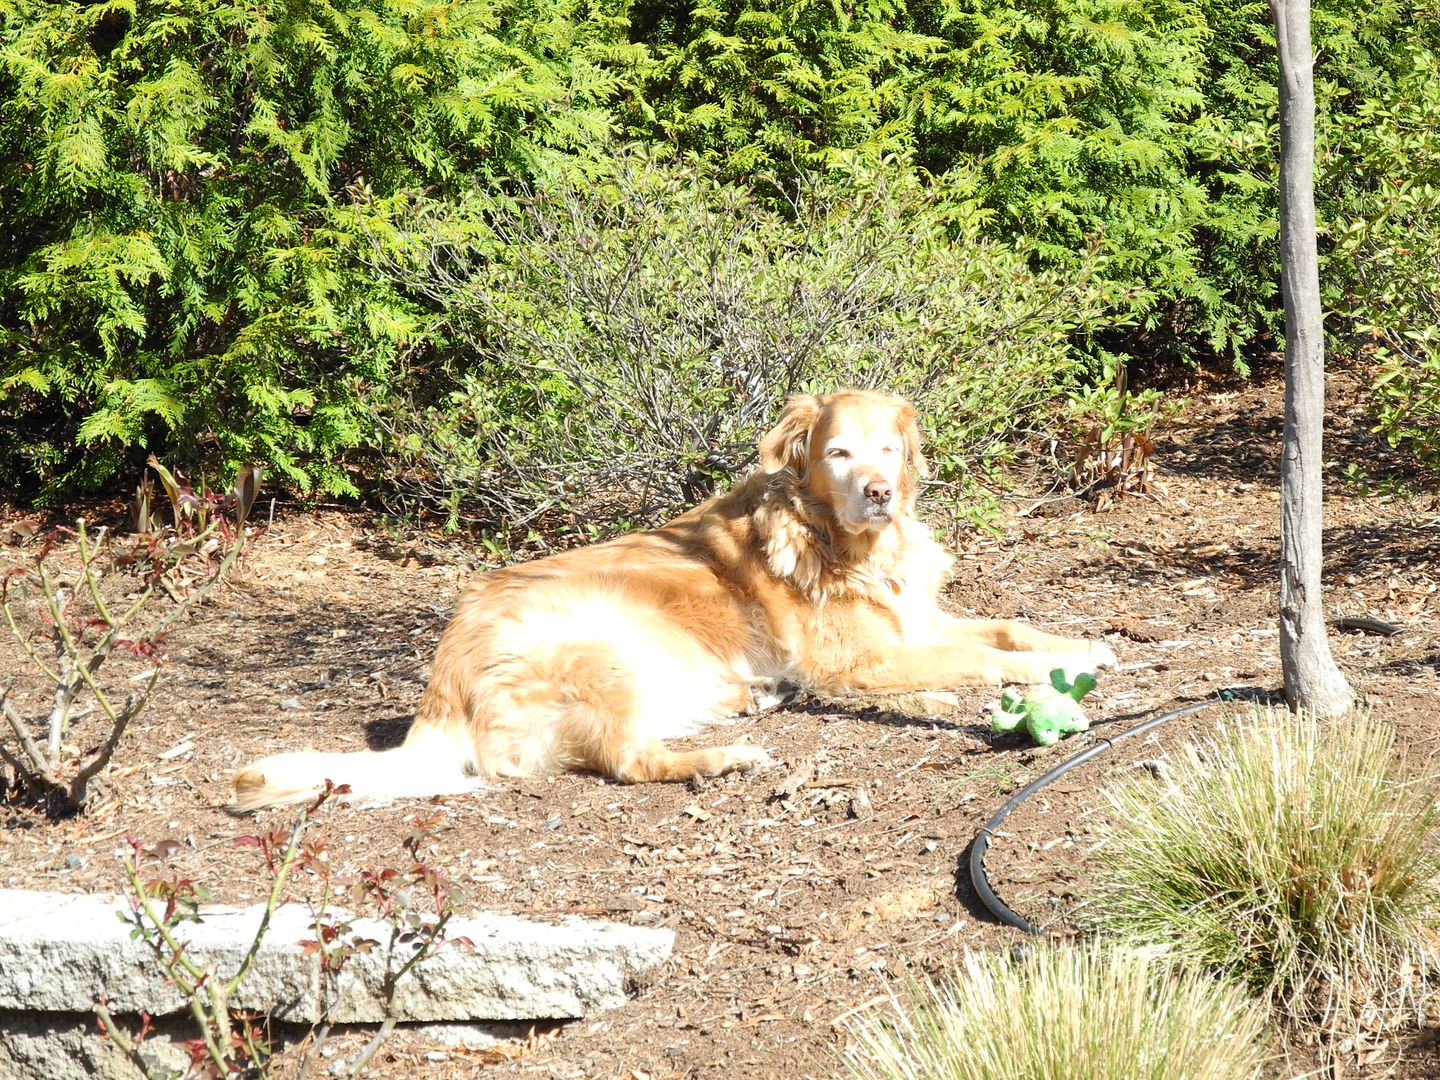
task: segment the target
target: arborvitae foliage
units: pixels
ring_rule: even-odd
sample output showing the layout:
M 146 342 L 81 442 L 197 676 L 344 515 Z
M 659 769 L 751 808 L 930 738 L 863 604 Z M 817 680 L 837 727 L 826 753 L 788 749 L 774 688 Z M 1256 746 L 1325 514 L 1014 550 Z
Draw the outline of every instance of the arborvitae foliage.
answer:
M 1034 241 L 1039 259 L 1052 266 L 1074 266 L 1097 237 L 1108 259 L 1107 274 L 1133 291 L 1139 317 L 1125 339 L 1104 344 L 1169 360 L 1224 356 L 1241 364 L 1251 343 L 1261 348 L 1278 317 L 1275 235 L 1276 83 L 1273 36 L 1267 4 L 1216 0 L 867 0 L 844 6 L 803 0 L 634 0 L 633 35 L 651 51 L 646 110 L 630 113 L 631 130 L 644 138 L 665 138 L 712 159 L 731 177 L 790 172 L 856 155 L 874 159 L 898 151 L 937 176 L 955 169 L 980 178 L 992 237 Z M 1322 141 L 1327 117 L 1369 98 L 1393 96 L 1399 69 L 1388 43 L 1412 18 L 1404 5 L 1388 0 L 1358 8 L 1347 0 L 1316 0 L 1315 22 Z
M 991 235 L 1035 241 L 1042 262 L 1075 265 L 1095 238 L 1103 236 L 1112 275 L 1147 288 L 1136 297 L 1144 308 L 1191 303 L 1205 311 L 1220 305 L 1219 289 L 1198 270 L 1198 229 L 1215 214 L 1206 186 L 1190 172 L 1204 103 L 1202 59 L 1208 33 L 1201 12 L 1190 0 L 910 0 L 874 0 L 843 6 L 799 0 L 709 0 L 702 4 L 639 0 L 634 7 L 635 34 L 654 52 L 652 123 L 648 130 L 712 157 L 731 175 L 790 171 L 831 161 L 843 154 L 913 153 L 915 161 L 937 176 L 958 169 L 983 178 L 982 199 L 991 212 Z
M 826 164 L 834 155 L 862 153 L 876 159 L 889 152 L 909 149 L 913 139 L 910 94 L 933 56 L 947 47 L 943 39 L 916 31 L 905 4 L 896 0 L 863 0 L 845 5 L 805 0 L 637 0 L 632 9 L 635 39 L 649 48 L 654 62 L 647 72 L 648 102 L 636 130 L 711 156 L 732 179 L 772 171 L 785 173 Z
M 1200 265 L 1225 302 L 1222 337 L 1237 344 L 1279 326 L 1278 261 L 1278 73 L 1272 17 L 1265 0 L 1194 0 L 1209 29 L 1202 82 L 1207 108 L 1195 121 L 1197 135 L 1188 170 L 1205 184 L 1214 211 L 1198 232 Z M 1403 38 L 1424 38 L 1427 51 L 1440 47 L 1440 25 L 1433 1 L 1417 12 L 1407 0 L 1355 4 L 1350 0 L 1312 0 L 1312 35 L 1316 56 L 1317 210 L 1320 218 L 1323 259 L 1331 224 L 1347 200 L 1345 184 L 1333 182 L 1333 162 L 1353 155 L 1357 142 L 1355 112 L 1405 98 L 1406 56 L 1396 45 Z
M 1220 290 L 1199 271 L 1197 230 L 1216 213 L 1205 184 L 1189 169 L 1196 135 L 1194 122 L 1205 111 L 1201 67 L 1208 34 L 1199 10 L 1185 0 L 1153 0 L 1140 4 L 1119 0 L 937 0 L 932 15 L 954 46 L 945 56 L 943 75 L 930 85 L 921 118 L 924 161 L 937 170 L 965 161 L 982 170 L 988 181 L 987 201 L 996 213 L 996 228 L 1038 238 L 1049 263 L 1071 262 L 1090 238 L 1101 238 L 1117 279 L 1144 287 L 1137 299 L 1153 327 L 1180 306 L 1195 308 L 1184 329 L 1213 332 Z
M 504 212 L 509 194 L 593 174 L 595 150 L 617 131 L 658 151 L 676 147 L 707 174 L 774 197 L 779 212 L 803 176 L 856 165 L 967 192 L 978 239 L 1024 246 L 1030 268 L 1072 277 L 1091 270 L 1125 310 L 1076 350 L 1161 361 L 1238 362 L 1267 348 L 1276 321 L 1274 48 L 1264 0 L 785 0 L 0 0 L 0 484 L 34 493 L 96 484 L 149 449 L 214 470 L 257 459 L 298 487 L 353 491 L 354 446 L 373 437 L 372 400 L 443 400 L 451 385 L 414 385 L 416 371 L 440 372 L 449 313 L 374 273 L 378 208 L 420 194 L 445 212 L 464 202 L 468 221 Z M 1406 71 L 1440 53 L 1440 19 L 1401 0 L 1315 0 L 1322 224 L 1376 190 L 1365 159 L 1364 118 L 1395 116 Z M 1393 45 L 1409 33 L 1415 55 Z
M 214 466 L 243 459 L 268 459 L 295 484 L 339 492 L 353 489 L 338 454 L 363 438 L 363 402 L 413 335 L 416 314 L 358 268 L 355 246 L 365 241 L 351 206 L 353 193 L 421 186 L 440 193 L 536 170 L 549 152 L 592 142 L 609 123 L 602 103 L 618 92 L 614 72 L 626 63 L 622 21 L 562 0 L 518 5 L 506 0 L 243 0 L 0 0 L 0 297 L 0 426 L 10 427 L 0 476 L 50 488 L 102 482 L 128 453 L 160 439 Z

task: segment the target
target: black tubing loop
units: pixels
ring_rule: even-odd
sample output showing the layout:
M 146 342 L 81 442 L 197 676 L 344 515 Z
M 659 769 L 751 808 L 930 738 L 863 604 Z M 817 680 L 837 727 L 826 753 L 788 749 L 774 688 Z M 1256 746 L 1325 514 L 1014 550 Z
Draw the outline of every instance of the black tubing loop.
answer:
M 1244 701 L 1272 703 L 1280 692 L 1251 687 L 1237 687 L 1220 690 L 1215 698 L 1188 705 L 1146 720 L 1115 735 L 1099 739 L 1029 783 L 1008 799 L 977 833 L 970 849 L 969 869 L 972 887 L 986 908 L 1001 921 L 1030 934 L 1039 935 L 1041 931 L 1017 913 L 997 895 L 989 883 L 984 866 L 984 856 L 1003 822 L 1014 809 L 1036 793 L 1073 769 L 1110 749 L 1115 742 L 1148 732 L 1172 720 L 1199 712 L 1214 706 Z

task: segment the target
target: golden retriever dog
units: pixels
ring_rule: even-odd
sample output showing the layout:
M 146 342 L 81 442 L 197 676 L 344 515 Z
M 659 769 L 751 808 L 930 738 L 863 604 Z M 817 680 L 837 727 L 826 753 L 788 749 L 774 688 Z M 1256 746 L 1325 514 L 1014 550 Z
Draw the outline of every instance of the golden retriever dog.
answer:
M 925 469 L 914 408 L 902 399 L 873 391 L 841 390 L 826 396 L 795 396 L 759 445 L 760 470 L 663 527 L 477 576 L 466 589 L 438 646 L 431 677 L 403 746 L 383 752 L 281 754 L 259 760 L 236 773 L 234 810 L 243 811 L 310 800 L 331 780 L 362 800 L 454 793 L 481 787 L 484 777 L 515 777 L 566 770 L 589 770 L 623 782 L 677 781 L 753 768 L 770 760 L 760 746 L 740 744 L 676 752 L 664 743 L 728 718 L 774 705 L 786 687 L 889 692 L 1045 680 L 1054 667 L 1098 668 L 1116 660 L 1108 645 L 1052 635 L 1011 620 L 957 620 L 936 604 L 952 560 L 914 513 L 918 479 Z

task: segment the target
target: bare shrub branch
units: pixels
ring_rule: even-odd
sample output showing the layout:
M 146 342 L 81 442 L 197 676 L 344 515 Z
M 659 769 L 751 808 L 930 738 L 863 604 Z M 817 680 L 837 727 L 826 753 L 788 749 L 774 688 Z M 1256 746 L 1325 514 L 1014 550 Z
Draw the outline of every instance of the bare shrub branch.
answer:
M 164 660 L 163 635 L 230 572 L 256 535 L 245 524 L 258 489 L 259 469 L 243 468 L 233 491 L 224 494 L 196 493 L 152 460 L 171 494 L 175 524 L 163 526 L 149 509 L 148 480 L 138 491 L 136 532 L 121 543 L 101 529 L 92 538 L 83 519 L 46 540 L 26 567 L 11 568 L 0 580 L 0 609 L 10 630 L 35 670 L 54 687 L 46 715 L 28 719 L 14 704 L 14 681 L 0 685 L 0 711 L 8 731 L 0 728 L 0 756 L 9 775 L 0 779 L 59 815 L 84 809 L 92 782 L 110 764 L 131 722 L 148 704 Z M 149 664 L 142 688 L 119 697 L 99 679 L 100 668 L 119 651 L 129 653 Z M 105 723 L 96 745 L 73 762 L 67 760 L 65 741 L 75 724 L 98 711 Z M 102 579 L 120 570 L 133 570 L 143 583 L 125 608 L 112 608 L 105 598 Z M 170 594 L 177 603 L 156 617 L 143 617 L 158 588 Z M 58 543 L 66 535 L 73 537 L 76 566 L 63 570 Z M 50 664 L 34 640 L 47 637 L 55 660 Z M 87 710 L 76 709 L 82 699 L 90 702 Z
M 394 403 L 380 418 L 390 485 L 408 505 L 444 514 L 450 523 L 525 525 L 558 513 L 579 524 L 644 524 L 703 498 L 753 464 L 755 439 L 789 393 L 881 384 L 914 397 L 935 422 L 941 476 L 956 480 L 997 452 L 1007 435 L 1045 408 L 1072 369 L 1070 338 L 1095 326 L 1109 305 L 1084 275 L 1066 281 L 1031 272 L 1022 253 L 979 239 L 976 212 L 960 197 L 864 175 L 824 176 L 771 200 L 629 149 L 615 154 L 611 173 L 595 182 L 562 181 L 475 208 L 416 201 L 394 209 L 389 233 L 372 233 L 374 261 L 389 277 L 440 310 L 441 333 L 459 346 L 431 399 Z

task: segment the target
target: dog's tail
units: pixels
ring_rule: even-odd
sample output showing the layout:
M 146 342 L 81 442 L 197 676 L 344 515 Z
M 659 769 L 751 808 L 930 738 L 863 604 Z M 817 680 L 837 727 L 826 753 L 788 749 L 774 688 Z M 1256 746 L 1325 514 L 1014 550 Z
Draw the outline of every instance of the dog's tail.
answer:
M 226 808 L 234 813 L 246 813 L 269 807 L 286 806 L 313 801 L 326 789 L 326 783 L 350 788 L 340 799 L 379 803 L 392 799 L 472 792 L 484 784 L 474 773 L 467 754 L 458 751 L 454 739 L 435 731 L 432 738 L 408 741 L 405 745 L 384 751 L 286 753 L 263 758 L 239 770 L 233 777 L 234 801 Z

